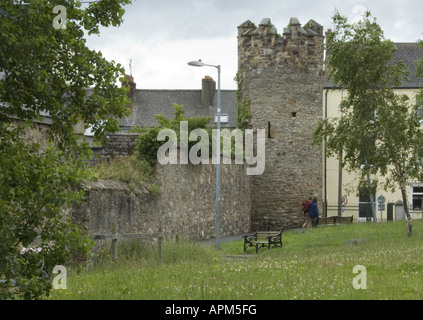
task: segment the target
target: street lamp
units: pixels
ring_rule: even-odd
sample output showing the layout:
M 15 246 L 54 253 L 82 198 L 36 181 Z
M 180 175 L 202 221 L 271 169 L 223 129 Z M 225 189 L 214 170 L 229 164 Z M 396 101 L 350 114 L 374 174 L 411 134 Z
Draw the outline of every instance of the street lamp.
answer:
M 211 65 L 203 63 L 200 59 L 199 61 L 194 61 L 188 62 L 188 65 L 198 67 L 205 67 L 203 66 L 213 67 L 217 68 L 218 72 L 218 80 L 217 103 L 217 138 L 216 159 L 217 163 L 216 170 L 216 203 L 215 207 L 216 213 L 215 212 L 216 238 L 216 249 L 220 251 L 220 139 L 221 117 L 221 109 L 220 86 L 220 72 L 221 68 L 220 65 Z

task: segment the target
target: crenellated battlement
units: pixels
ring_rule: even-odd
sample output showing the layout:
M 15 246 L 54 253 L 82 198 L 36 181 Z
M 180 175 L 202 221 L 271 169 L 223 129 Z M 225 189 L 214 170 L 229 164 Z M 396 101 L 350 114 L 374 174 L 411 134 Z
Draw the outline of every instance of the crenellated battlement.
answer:
M 320 148 L 312 145 L 313 130 L 323 115 L 323 88 L 326 77 L 323 70 L 324 48 L 323 44 L 324 38 L 323 27 L 312 19 L 303 26 L 296 18 L 291 18 L 288 25 L 280 35 L 269 18 L 262 20 L 258 27 L 248 20 L 238 27 L 239 72 L 243 75 L 241 91 L 243 100 L 249 101 L 251 118 L 248 125 L 254 129 L 265 129 L 266 134 L 265 151 L 265 168 L 264 173 L 251 177 L 251 212 L 252 230 L 259 228 L 269 228 L 274 231 L 281 227 L 300 227 L 305 219 L 299 207 L 301 200 L 313 194 L 321 199 L 323 168 Z
M 323 27 L 315 21 L 310 19 L 303 27 L 297 18 L 291 18 L 288 26 L 283 29 L 282 36 L 277 30 L 269 18 L 265 18 L 261 22 L 258 27 L 249 20 L 238 26 L 238 41 L 239 69 L 247 70 L 251 68 L 255 69 L 258 65 L 263 63 L 269 66 L 282 65 L 318 68 L 322 66 L 323 62 Z

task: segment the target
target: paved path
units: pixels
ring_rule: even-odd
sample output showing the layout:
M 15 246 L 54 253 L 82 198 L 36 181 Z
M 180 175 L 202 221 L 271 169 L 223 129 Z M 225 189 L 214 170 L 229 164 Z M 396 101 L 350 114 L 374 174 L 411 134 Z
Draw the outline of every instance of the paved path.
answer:
M 241 240 L 243 234 L 238 235 L 225 237 L 221 237 L 220 240 L 221 243 L 225 242 L 229 242 L 239 240 Z M 211 238 L 209 239 L 199 241 L 202 243 L 213 245 L 216 243 L 216 239 L 214 238 Z

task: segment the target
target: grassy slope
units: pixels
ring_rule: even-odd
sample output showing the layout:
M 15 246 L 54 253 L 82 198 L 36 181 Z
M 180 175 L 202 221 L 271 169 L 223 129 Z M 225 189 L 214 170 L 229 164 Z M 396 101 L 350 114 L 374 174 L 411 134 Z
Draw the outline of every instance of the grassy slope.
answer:
M 423 299 L 423 221 L 414 221 L 415 234 L 410 239 L 407 235 L 405 222 L 370 224 L 357 224 L 317 228 L 308 233 L 295 233 L 289 230 L 283 234 L 283 248 L 268 250 L 262 248 L 257 256 L 254 249 L 248 249 L 246 257 L 232 257 L 242 255 L 242 240 L 221 244 L 222 251 L 216 252 L 213 247 L 195 243 L 165 243 L 163 261 L 162 265 L 158 266 L 156 247 L 141 249 L 133 244 L 120 248 L 120 260 L 113 264 L 106 252 L 99 257 L 100 262 L 93 268 L 84 270 L 78 275 L 70 271 L 67 280 L 67 290 L 53 290 L 50 298 L 55 299 L 308 299 Z M 353 279 L 363 273 L 353 273 L 353 267 L 360 264 L 366 268 L 367 289 L 353 289 Z M 354 245 L 352 239 L 366 239 Z

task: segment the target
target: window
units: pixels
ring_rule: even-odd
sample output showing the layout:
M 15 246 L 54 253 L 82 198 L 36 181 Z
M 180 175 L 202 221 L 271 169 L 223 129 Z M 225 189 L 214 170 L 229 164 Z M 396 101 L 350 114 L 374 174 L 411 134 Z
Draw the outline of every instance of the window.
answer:
M 422 208 L 423 202 L 423 184 L 419 183 L 417 183 L 411 185 L 411 209 L 414 211 L 422 211 L 423 207 Z
M 371 221 L 373 217 L 373 214 L 371 205 L 370 192 L 367 190 L 362 190 L 359 194 L 359 218 L 366 218 L 366 221 Z M 375 202 L 374 205 L 376 204 Z

